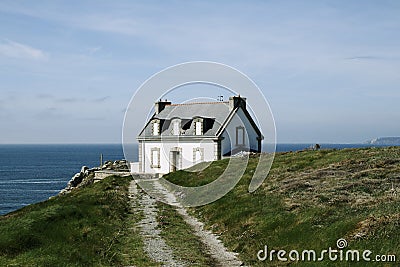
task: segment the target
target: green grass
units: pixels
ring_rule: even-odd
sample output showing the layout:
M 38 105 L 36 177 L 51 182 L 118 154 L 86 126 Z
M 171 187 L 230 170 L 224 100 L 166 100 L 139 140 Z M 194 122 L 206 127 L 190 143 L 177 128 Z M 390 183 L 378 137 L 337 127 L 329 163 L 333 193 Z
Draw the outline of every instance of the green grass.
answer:
M 228 159 L 211 162 L 209 166 L 203 170 L 198 172 L 191 172 L 180 170 L 165 176 L 169 181 L 179 185 L 190 186 L 199 186 L 207 184 L 211 182 L 217 178 L 217 177 L 223 173 L 229 161 Z
M 149 259 L 144 256 L 141 240 L 135 231 L 128 229 L 140 218 L 140 214 L 132 214 L 128 198 L 128 185 L 131 178 L 109 177 L 100 182 L 83 188 L 76 189 L 72 193 L 54 198 L 47 201 L 31 205 L 4 216 L 0 216 L 0 266 L 117 266 L 131 264 L 138 264 L 142 266 L 155 266 Z
M 346 238 L 350 249 L 368 249 L 377 254 L 396 254 L 398 263 L 388 263 L 383 266 L 397 266 L 400 259 L 400 191 L 396 197 L 389 192 L 393 182 L 399 191 L 400 183 L 400 147 L 382 148 L 307 151 L 277 154 L 269 176 L 258 190 L 252 193 L 248 193 L 248 186 L 257 163 L 257 158 L 250 158 L 246 172 L 235 188 L 221 199 L 208 205 L 190 209 L 192 213 L 206 223 L 208 228 L 219 234 L 226 245 L 232 250 L 239 253 L 241 260 L 252 266 L 264 266 L 272 262 L 260 262 L 255 254 L 266 245 L 271 249 L 299 250 L 310 249 L 320 251 L 329 247 L 336 248 L 336 239 Z M 202 185 L 217 178 L 227 164 L 226 160 L 213 163 L 209 168 L 197 174 L 182 171 L 164 176 L 174 183 L 186 186 Z M 318 266 L 337 266 L 338 262 L 325 261 Z M 271 265 L 284 265 L 289 264 L 274 260 Z M 357 264 L 352 262 L 351 266 L 365 266 L 365 261 Z M 303 263 L 299 262 L 295 265 L 315 266 L 311 263 Z M 366 233 L 358 239 L 356 233 Z
M 159 213 L 158 219 L 161 231 L 161 235 L 169 246 L 173 249 L 173 252 L 176 257 L 189 266 L 216 266 L 212 259 L 205 250 L 204 246 L 201 242 L 198 237 L 194 236 L 193 231 L 189 225 L 184 220 L 181 215 L 178 214 L 172 206 L 162 203 L 158 203 Z
M 257 158 L 250 158 L 245 174 L 233 190 L 217 201 L 201 207 L 192 208 L 188 211 L 205 222 L 207 228 L 219 235 L 229 249 L 239 253 L 239 257 L 247 265 L 255 266 L 276 265 L 316 266 L 315 263 L 283 263 L 276 260 L 272 262 L 262 262 L 257 259 L 256 253 L 266 245 L 271 249 L 299 250 L 308 249 L 320 251 L 329 247 L 336 248 L 336 239 L 346 238 L 350 249 L 368 249 L 377 254 L 396 254 L 398 263 L 368 264 L 374 266 L 398 266 L 400 258 L 400 147 L 381 148 L 308 151 L 277 154 L 270 173 L 260 188 L 252 193 L 248 193 L 248 186 L 257 164 Z M 109 177 L 101 182 L 74 190 L 72 193 L 29 206 L 4 216 L 0 216 L 0 266 L 160 266 L 145 255 L 143 248 L 143 242 L 135 225 L 142 217 L 141 212 L 133 212 L 128 197 L 128 186 L 131 178 Z M 172 207 L 158 203 L 161 235 L 174 250 L 174 255 L 193 265 L 210 266 L 214 264 L 206 254 L 203 246 Z M 174 183 L 189 186 L 203 185 L 216 179 L 226 168 L 228 160 L 214 162 L 207 168 L 197 173 L 180 171 L 164 176 Z M 316 264 L 320 266 L 365 266 L 365 262 L 351 264 L 325 261 Z M 398 191 L 396 197 L 389 192 L 393 183 Z

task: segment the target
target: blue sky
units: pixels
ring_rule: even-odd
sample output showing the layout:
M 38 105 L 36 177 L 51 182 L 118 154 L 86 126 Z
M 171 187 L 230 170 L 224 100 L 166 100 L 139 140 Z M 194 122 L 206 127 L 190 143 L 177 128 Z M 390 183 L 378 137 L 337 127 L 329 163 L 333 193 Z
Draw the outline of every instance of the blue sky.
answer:
M 245 73 L 257 83 L 270 103 L 276 122 L 278 142 L 360 142 L 379 136 L 400 136 L 400 1 L 394 1 L 14 1 L 1 0 L 0 8 L 0 143 L 120 143 L 125 108 L 136 89 L 153 74 L 171 65 L 194 60 L 210 60 L 230 65 Z

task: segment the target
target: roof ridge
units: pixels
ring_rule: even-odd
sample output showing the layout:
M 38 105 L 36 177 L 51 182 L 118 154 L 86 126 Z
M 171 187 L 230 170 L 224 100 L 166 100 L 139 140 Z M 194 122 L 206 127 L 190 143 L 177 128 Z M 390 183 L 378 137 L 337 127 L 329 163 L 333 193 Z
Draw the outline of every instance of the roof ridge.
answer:
M 213 102 L 200 102 L 186 103 L 170 104 L 166 105 L 169 106 L 179 106 L 188 105 L 203 104 L 220 104 L 222 103 L 227 104 L 230 102 L 228 101 L 217 101 Z

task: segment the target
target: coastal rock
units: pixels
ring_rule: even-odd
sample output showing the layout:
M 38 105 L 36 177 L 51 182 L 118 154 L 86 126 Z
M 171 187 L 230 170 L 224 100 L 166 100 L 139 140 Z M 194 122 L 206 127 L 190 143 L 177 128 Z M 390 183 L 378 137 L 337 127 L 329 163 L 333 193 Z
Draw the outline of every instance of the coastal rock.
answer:
M 375 145 L 400 145 L 400 137 L 379 137 L 365 142 L 366 144 Z
M 84 173 L 88 170 L 90 169 L 86 166 L 82 166 L 80 173 Z
M 114 161 L 107 161 L 98 169 L 103 170 L 107 170 L 124 171 L 129 171 L 126 160 L 118 160 Z
M 68 186 L 71 187 L 75 187 L 82 181 L 83 177 L 83 173 L 81 172 L 76 174 L 72 177 L 72 179 L 68 182 Z
M 90 177 L 91 179 L 94 175 L 94 171 L 96 170 L 90 169 L 86 166 L 83 166 L 80 172 L 75 174 L 70 180 L 67 185 L 63 190 L 61 190 L 59 194 L 61 195 L 69 193 L 72 190 L 82 185 L 82 184 L 86 184 L 90 183 Z
M 86 166 L 82 166 L 80 172 L 75 174 L 70 180 L 67 185 L 66 188 L 62 189 L 59 194 L 61 195 L 66 194 L 70 192 L 74 189 L 80 187 L 90 184 L 94 182 L 95 171 L 103 170 L 124 171 L 129 171 L 126 160 L 118 160 L 114 161 L 107 161 L 100 167 L 98 167 L 90 168 Z
M 102 169 L 106 169 L 111 167 L 113 163 L 112 161 L 106 161 L 101 168 Z

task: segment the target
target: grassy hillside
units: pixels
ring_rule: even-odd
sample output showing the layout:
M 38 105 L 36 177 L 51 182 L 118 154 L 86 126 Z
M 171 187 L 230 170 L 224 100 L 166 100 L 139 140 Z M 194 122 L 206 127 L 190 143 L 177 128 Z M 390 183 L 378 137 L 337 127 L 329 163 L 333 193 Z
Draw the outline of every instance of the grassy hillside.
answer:
M 29 206 L 4 216 L 0 216 L 0 266 L 117 266 L 132 262 L 141 266 L 156 266 L 153 262 L 144 256 L 141 239 L 129 226 L 139 220 L 140 214 L 131 214 L 128 198 L 128 185 L 131 178 L 109 177 L 103 181 L 84 188 L 78 189 L 69 194 L 57 197 L 47 201 Z M 123 257 L 124 253 L 129 256 Z
M 336 240 L 344 237 L 348 242 L 348 249 L 372 250 L 373 254 L 396 254 L 398 263 L 374 264 L 378 266 L 398 266 L 400 261 L 400 147 L 311 151 L 277 154 L 269 176 L 257 191 L 248 194 L 248 186 L 257 163 L 257 158 L 251 158 L 244 176 L 235 188 L 220 200 L 205 206 L 189 209 L 192 213 L 206 223 L 206 227 L 219 234 L 228 248 L 239 253 L 239 257 L 249 266 L 288 265 L 276 260 L 260 262 L 256 253 L 267 245 L 269 249 L 299 250 L 312 249 L 318 252 L 329 247 L 336 248 Z M 160 266 L 146 256 L 143 247 L 143 240 L 134 226 L 144 217 L 140 212 L 132 212 L 128 197 L 128 185 L 131 178 L 109 177 L 101 182 L 75 190 L 69 194 L 29 206 L 4 216 L 0 216 L 0 266 Z M 191 230 L 176 213 L 173 208 L 162 204 L 157 204 L 161 234 L 174 251 L 174 255 L 198 266 L 213 265 L 212 260 L 205 254 L 201 243 L 192 235 Z M 227 166 L 227 159 L 213 163 L 206 169 L 197 173 L 181 171 L 169 174 L 165 177 L 177 184 L 192 186 L 207 183 L 217 178 Z M 302 266 L 349 266 L 346 262 L 316 262 L 294 264 Z M 365 266 L 365 262 L 351 263 L 351 266 Z M 396 195 L 391 192 L 392 184 L 398 190 Z
M 140 190 L 138 194 L 134 200 L 128 198 L 128 186 L 131 178 L 111 176 L 97 183 L 74 189 L 71 193 L 53 198 L 47 201 L 31 205 L 4 216 L 0 216 L 0 266 L 96 266 L 161 266 L 162 264 L 150 258 L 145 251 L 144 239 L 137 225 L 143 220 L 144 216 L 139 200 L 145 193 Z M 176 212 L 174 208 L 162 203 L 157 203 L 156 208 L 160 234 L 171 248 L 175 259 L 181 259 L 190 265 L 203 266 L 213 266 L 213 261 L 205 251 L 204 245 L 192 234 L 192 230 Z
M 398 266 L 400 259 L 400 191 L 395 195 L 391 192 L 392 184 L 400 190 L 400 147 L 383 148 L 354 149 L 307 151 L 277 154 L 269 176 L 255 193 L 248 193 L 248 187 L 258 159 L 250 159 L 245 175 L 234 189 L 220 200 L 208 205 L 191 209 L 191 212 L 205 222 L 208 228 L 221 235 L 221 238 L 229 248 L 239 253 L 242 261 L 253 266 L 265 266 L 269 261 L 262 262 L 257 259 L 257 252 L 267 246 L 271 249 L 297 250 L 312 249 L 318 252 L 329 247 L 336 249 L 336 241 L 340 238 L 345 238 L 348 243 L 347 249 L 371 250 L 373 258 L 377 254 L 396 254 L 398 263 L 374 264 L 381 266 Z M 167 179 L 177 184 L 188 186 L 201 185 L 216 179 L 226 166 L 227 160 L 212 163 L 210 167 L 199 173 L 193 173 L 181 171 L 167 175 Z M 332 266 L 347 266 L 346 262 L 335 262 L 325 261 L 317 265 Z M 272 265 L 282 265 L 289 264 L 277 261 L 276 254 Z M 352 262 L 351 266 L 365 266 L 366 262 L 356 263 Z M 297 265 L 313 266 L 317 263 L 302 263 Z

